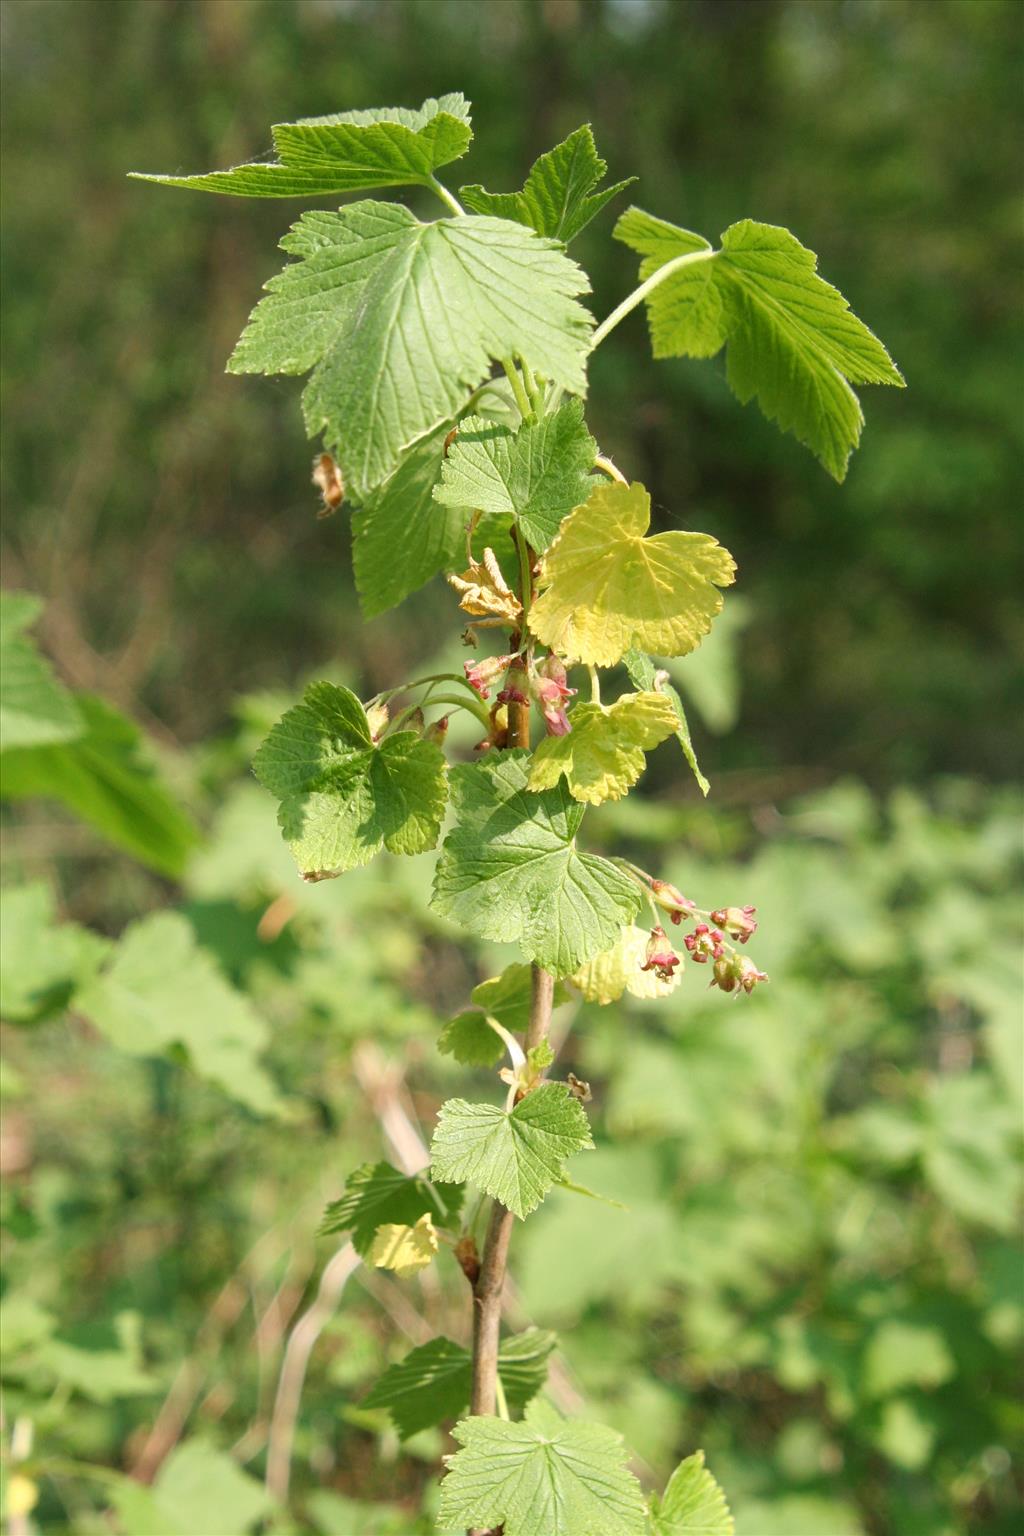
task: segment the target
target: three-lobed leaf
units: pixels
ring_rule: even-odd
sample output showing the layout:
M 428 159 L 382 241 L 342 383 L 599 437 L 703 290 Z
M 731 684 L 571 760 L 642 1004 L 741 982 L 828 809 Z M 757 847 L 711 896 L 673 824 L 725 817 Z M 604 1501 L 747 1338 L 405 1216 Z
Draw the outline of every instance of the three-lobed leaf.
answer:
M 551 150 L 540 156 L 531 169 L 522 192 L 495 195 L 477 184 L 460 187 L 460 196 L 467 207 L 480 214 L 489 214 L 523 223 L 543 235 L 559 239 L 566 244 L 585 228 L 608 202 L 636 180 L 633 176 L 600 191 L 596 190 L 607 171 L 607 163 L 598 155 L 590 125 L 583 125 Z
M 394 853 L 417 854 L 435 846 L 446 802 L 446 766 L 440 748 L 405 730 L 374 744 L 364 707 L 349 689 L 323 681 L 308 686 L 301 703 L 285 713 L 256 754 L 252 768 L 260 782 L 280 800 L 279 823 L 303 874 L 318 877 L 339 873 L 365 863 L 383 847 Z
M 438 1522 L 444 1530 L 503 1527 L 506 1536 L 642 1536 L 647 1521 L 639 1483 L 628 1470 L 622 1437 L 604 1426 L 578 1421 L 560 1421 L 539 1403 L 528 1408 L 524 1422 L 512 1423 L 495 1418 L 473 1417 L 459 1422 L 451 1433 L 462 1448 L 450 1459 L 442 1487 Z
M 563 774 L 573 798 L 592 805 L 622 798 L 639 778 L 645 766 L 645 754 L 677 731 L 677 717 L 671 701 L 659 692 L 650 691 L 624 695 L 609 706 L 581 701 L 570 713 L 571 731 L 564 736 L 547 736 L 534 751 L 529 787 L 537 791 L 551 788 Z
M 361 1406 L 368 1408 L 385 1408 L 390 1413 L 400 1438 L 404 1440 L 426 1428 L 457 1418 L 470 1403 L 472 1366 L 470 1351 L 442 1336 L 412 1350 L 403 1360 L 389 1367 L 373 1387 Z M 545 1385 L 549 1357 L 557 1341 L 553 1333 L 532 1328 L 501 1341 L 498 1357 L 498 1370 L 509 1408 L 522 1408 Z
M 425 1175 L 405 1175 L 386 1162 L 359 1166 L 347 1179 L 343 1195 L 328 1205 L 320 1229 L 323 1234 L 349 1231 L 354 1248 L 363 1257 L 368 1256 L 378 1229 L 386 1225 L 412 1226 L 427 1214 L 433 1222 L 451 1226 L 462 1206 L 463 1189 L 446 1186 L 443 1190 L 435 1189 Z
M 404 185 L 430 185 L 436 169 L 464 155 L 472 139 L 468 101 L 458 92 L 437 99 L 429 98 L 419 109 L 389 108 L 350 111 L 273 126 L 272 136 L 278 161 L 257 161 L 222 171 L 190 175 L 133 174 L 138 179 L 180 188 L 253 197 L 310 197 Z
M 441 467 L 441 477 L 432 494 L 443 507 L 464 509 L 463 518 L 472 510 L 513 519 L 529 545 L 538 552 L 548 549 L 565 517 L 588 496 L 592 483 L 596 445 L 585 425 L 581 400 L 570 400 L 555 411 L 521 424 L 516 430 L 474 416 L 464 419 Z
M 229 362 L 229 371 L 298 374 L 313 370 L 302 400 L 309 435 L 321 433 L 341 464 L 345 484 L 358 502 L 390 475 L 408 448 L 458 415 L 471 391 L 487 377 L 493 361 L 515 355 L 571 393 L 583 394 L 592 318 L 577 300 L 590 286 L 584 273 L 556 243 L 509 221 L 471 215 L 422 223 L 401 205 L 363 200 L 337 212 L 308 212 L 280 243 L 295 260 L 269 282 Z
M 645 538 L 650 522 L 650 496 L 641 484 L 610 482 L 596 485 L 586 503 L 573 510 L 544 558 L 539 582 L 544 589 L 529 611 L 529 626 L 537 638 L 554 650 L 588 664 L 607 666 L 617 663 L 632 646 L 666 655 L 681 655 L 696 648 L 723 604 L 718 588 L 733 582 L 736 567 L 730 554 L 709 535 L 675 530 Z
M 851 311 L 845 298 L 817 273 L 817 257 L 784 228 L 745 220 L 728 227 L 717 252 L 701 237 L 632 207 L 619 219 L 613 234 L 643 257 L 639 275 L 645 281 L 670 261 L 687 258 L 646 295 L 654 356 L 711 357 L 727 344 L 727 376 L 731 388 L 743 404 L 756 397 L 763 413 L 810 448 L 835 479 L 842 481 L 863 425 L 863 414 L 852 384 L 904 385 L 903 379 L 880 341 Z
M 655 1496 L 651 1498 L 651 1516 L 654 1536 L 733 1536 L 735 1526 L 722 1489 L 705 1465 L 704 1451 L 698 1451 L 683 1461 L 674 1471 L 660 1499 Z
M 431 1145 L 432 1177 L 441 1183 L 469 1181 L 500 1202 L 522 1219 L 538 1206 L 551 1186 L 559 1181 L 566 1158 L 593 1146 L 589 1123 L 581 1106 L 562 1083 L 543 1083 L 508 1111 L 496 1105 L 453 1099 L 442 1105 Z
M 518 750 L 453 767 L 449 778 L 456 823 L 446 839 L 436 869 L 431 905 L 482 938 L 519 941 L 526 956 L 557 976 L 570 975 L 581 963 L 610 946 L 639 909 L 640 893 L 632 880 L 607 859 L 577 851 L 575 841 L 585 809 L 560 784 L 539 794 L 529 793 L 530 754 Z

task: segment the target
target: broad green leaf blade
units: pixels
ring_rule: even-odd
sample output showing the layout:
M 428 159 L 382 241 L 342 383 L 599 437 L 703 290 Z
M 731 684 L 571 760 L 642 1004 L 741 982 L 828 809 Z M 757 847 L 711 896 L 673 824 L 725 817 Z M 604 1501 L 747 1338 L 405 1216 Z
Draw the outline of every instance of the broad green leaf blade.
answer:
M 373 1386 L 362 1407 L 387 1408 L 403 1441 L 422 1430 L 458 1417 L 467 1408 L 471 1393 L 471 1352 L 441 1336 L 411 1351 L 401 1362 L 391 1366 Z M 499 1372 L 510 1409 L 521 1408 L 543 1387 L 547 1376 L 547 1362 L 557 1340 L 553 1333 L 532 1328 L 502 1341 L 499 1352 Z
M 655 1536 L 733 1536 L 735 1527 L 723 1491 L 705 1465 L 704 1451 L 699 1451 L 686 1459 L 675 1469 L 660 1501 L 656 1496 L 651 1498 L 651 1515 Z
M 567 244 L 595 217 L 608 202 L 636 180 L 633 176 L 601 191 L 595 191 L 607 172 L 607 164 L 597 153 L 590 125 L 583 125 L 558 145 L 538 158 L 532 167 L 522 192 L 510 194 L 491 194 L 478 184 L 460 188 L 460 197 L 466 207 L 477 213 L 511 219 L 531 227 L 540 234 L 558 239 Z
M 378 1227 L 366 1257 L 369 1265 L 393 1271 L 399 1278 L 410 1278 L 431 1264 L 438 1250 L 438 1238 L 430 1213 L 424 1213 L 413 1225 L 387 1223 Z
M 563 774 L 573 798 L 592 805 L 622 798 L 638 780 L 645 766 L 645 753 L 675 733 L 678 720 L 670 700 L 656 691 L 623 695 L 610 706 L 584 702 L 576 704 L 569 715 L 571 731 L 563 737 L 547 737 L 535 748 L 528 787 L 536 791 L 551 788 Z
M 693 746 L 685 710 L 679 693 L 663 672 L 660 677 L 652 659 L 636 648 L 632 647 L 624 653 L 622 660 L 629 677 L 635 687 L 646 690 L 654 689 L 669 699 L 676 714 L 675 732 L 684 756 L 694 775 L 703 795 L 707 796 L 711 785 L 700 769 Z
M 506 1536 L 643 1536 L 646 1518 L 639 1484 L 626 1467 L 626 1453 L 621 1437 L 603 1426 L 577 1421 L 556 1422 L 529 1409 L 524 1423 L 510 1423 L 494 1418 L 472 1417 L 458 1423 L 452 1433 L 462 1448 L 450 1460 L 442 1486 L 438 1521 L 443 1530 L 503 1527 Z
M 581 1106 L 562 1083 L 545 1083 L 527 1095 L 509 1112 L 498 1106 L 455 1099 L 442 1105 L 431 1145 L 432 1177 L 441 1183 L 469 1181 L 498 1200 L 522 1219 L 537 1207 L 559 1177 L 567 1157 L 593 1146 L 588 1120 Z
M 393 474 L 352 515 L 354 572 L 364 614 L 369 619 L 397 605 L 440 572 L 453 569 L 464 561 L 466 512 L 460 508 L 439 506 L 432 496 L 442 465 L 442 448 L 446 426 L 409 451 Z
M 644 538 L 650 522 L 650 497 L 643 485 L 613 482 L 596 485 L 588 501 L 567 517 L 557 540 L 544 557 L 540 578 L 543 592 L 530 608 L 529 625 L 534 634 L 553 650 L 588 664 L 608 666 L 617 662 L 633 646 L 667 655 L 681 655 L 696 648 L 723 604 L 718 588 L 732 583 L 736 569 L 731 555 L 707 534 L 673 531 Z
M 240 1467 L 230 1455 L 195 1438 L 177 1446 L 161 1465 L 152 1490 L 165 1524 L 157 1527 L 158 1532 L 174 1531 L 176 1536 L 207 1536 L 215 1530 L 219 1536 L 242 1536 L 251 1531 L 256 1521 L 273 1513 L 273 1500 L 261 1482 Z
M 540 794 L 528 794 L 529 753 L 513 752 L 452 768 L 451 784 L 457 824 L 446 838 L 435 875 L 432 906 L 482 938 L 519 941 L 526 956 L 558 976 L 570 975 L 581 963 L 610 946 L 637 911 L 641 898 L 636 885 L 609 860 L 576 851 L 575 840 L 584 812 L 561 784 Z
M 210 956 L 198 946 L 188 922 L 178 914 L 162 911 L 129 926 L 114 951 L 109 965 L 76 996 L 76 1007 L 116 1048 L 137 1056 L 164 1056 L 183 1047 L 194 1071 L 258 1114 L 279 1114 L 283 1103 L 259 1058 L 268 1041 L 269 1029 L 248 1000 L 223 977 Z
M 67 1006 L 77 987 L 90 981 L 111 947 L 110 941 L 74 923 L 57 923 L 53 894 L 45 882 L 39 881 L 17 888 L 5 887 L 2 893 L 2 921 L 0 925 L 0 1019 L 26 1024 L 51 1015 Z
M 374 746 L 363 706 L 348 689 L 322 681 L 308 686 L 301 702 L 283 716 L 256 754 L 252 768 L 260 782 L 280 800 L 279 823 L 303 874 L 323 878 L 364 864 L 384 847 L 393 853 L 417 854 L 435 846 L 446 801 L 446 766 L 441 749 L 410 732 L 399 732 Z
M 639 274 L 645 280 L 670 260 L 692 256 L 646 296 L 655 356 L 711 356 L 728 342 L 727 375 L 731 388 L 743 404 L 756 397 L 763 413 L 810 448 L 836 480 L 844 479 L 850 454 L 859 442 L 864 417 L 852 383 L 903 385 L 905 381 L 879 340 L 850 310 L 846 298 L 817 274 L 817 258 L 786 229 L 744 220 L 726 230 L 717 253 L 701 238 L 633 208 L 620 218 L 614 235 L 644 257 Z
M 41 600 L 28 593 L 5 591 L 0 598 L 0 746 L 3 750 L 46 745 L 75 739 L 83 733 L 84 726 L 73 697 L 57 680 L 49 664 L 24 632 L 34 623 L 42 608 Z
M 272 127 L 277 162 L 256 161 L 224 171 L 191 175 L 164 175 L 133 173 L 134 178 L 174 187 L 252 197 L 309 197 L 413 184 L 429 185 L 435 169 L 463 156 L 472 140 L 468 102 L 458 92 L 438 99 L 429 98 L 419 110 L 390 108 L 340 113 Z
M 473 510 L 514 519 L 530 546 L 539 553 L 549 548 L 565 516 L 587 499 L 593 483 L 593 467 L 597 448 L 584 423 L 582 401 L 573 400 L 535 422 L 525 422 L 515 430 L 475 417 L 465 418 L 441 468 L 441 481 L 433 490 L 434 499 L 445 507 L 463 509 L 462 520 Z
M 438 1038 L 437 1047 L 441 1054 L 450 1055 L 462 1065 L 478 1067 L 495 1067 L 505 1052 L 505 1044 L 497 1033 L 488 1023 L 485 1013 L 474 1010 L 468 1010 L 453 1017 L 445 1026 Z
M 438 1050 L 443 1054 L 450 1054 L 463 1065 L 487 1067 L 497 1065 L 506 1048 L 499 1035 L 487 1024 L 487 1016 L 493 1017 L 508 1030 L 522 1032 L 527 1028 L 531 1006 L 532 986 L 531 968 L 527 965 L 514 964 L 507 967 L 500 976 L 486 980 L 475 987 L 471 995 L 476 1008 L 459 1013 L 446 1025 L 438 1039 Z M 553 996 L 554 1007 L 568 1000 L 569 993 L 556 981 Z
M 327 1206 L 320 1230 L 323 1234 L 351 1231 L 353 1246 L 362 1257 L 368 1254 L 378 1227 L 386 1224 L 413 1225 L 426 1213 L 437 1223 L 451 1227 L 461 1208 L 463 1192 L 461 1188 L 435 1189 L 425 1175 L 404 1175 L 385 1162 L 360 1166 L 347 1180 L 344 1195 Z
M 309 435 L 321 433 L 341 464 L 346 485 L 358 502 L 387 478 L 410 446 L 459 414 L 468 393 L 488 376 L 493 361 L 515 354 L 572 394 L 586 393 L 585 362 L 593 320 L 576 298 L 590 287 L 585 275 L 557 244 L 509 221 L 469 216 L 422 224 L 403 206 L 366 201 L 335 212 L 305 213 L 281 245 L 298 259 L 267 284 L 267 296 L 256 307 L 228 365 L 230 371 L 298 374 L 314 369 L 302 399 Z
M 633 996 L 643 1000 L 659 998 L 671 992 L 680 984 L 683 974 L 683 964 L 676 968 L 668 979 L 661 979 L 654 970 L 644 971 L 642 967 L 645 961 L 649 932 L 634 925 L 624 928 L 615 945 L 586 963 L 570 979 L 573 986 L 577 987 L 587 1001 L 604 1005 L 616 1001 L 627 991 Z
M 23 799 L 36 796 L 55 799 L 96 828 L 104 838 L 158 872 L 174 879 L 180 877 L 199 836 L 194 824 L 175 803 L 147 759 L 143 738 L 133 723 L 97 697 L 82 694 L 75 697 L 85 732 L 75 740 L 5 751 L 0 758 L 0 793 L 4 798 Z

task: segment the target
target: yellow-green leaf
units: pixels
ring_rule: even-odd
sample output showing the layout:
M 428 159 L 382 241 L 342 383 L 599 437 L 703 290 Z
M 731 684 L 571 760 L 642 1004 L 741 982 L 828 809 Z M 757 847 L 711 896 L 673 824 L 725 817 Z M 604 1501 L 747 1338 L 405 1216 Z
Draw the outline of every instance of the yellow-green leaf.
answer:
M 650 522 L 650 496 L 639 482 L 626 485 L 615 482 L 597 486 L 586 503 L 572 511 L 545 557 L 540 580 L 545 589 L 530 609 L 529 626 L 538 639 L 554 650 L 588 664 L 611 666 L 632 646 L 661 655 L 678 657 L 696 648 L 723 605 L 718 587 L 731 585 L 736 570 L 732 556 L 709 535 L 675 530 L 645 538 Z
M 679 985 L 684 970 L 681 963 L 668 980 L 662 980 L 655 970 L 644 972 L 643 967 L 649 932 L 634 925 L 624 929 L 615 945 L 582 966 L 568 980 L 579 989 L 586 1001 L 606 1004 L 619 1000 L 625 991 L 640 999 L 654 999 L 667 995 Z
M 535 749 L 528 788 L 535 791 L 553 787 L 564 772 L 570 792 L 575 799 L 592 804 L 621 799 L 644 771 L 645 753 L 676 732 L 678 722 L 672 702 L 662 694 L 652 691 L 623 695 L 608 708 L 596 703 L 578 703 L 570 714 L 571 730 L 566 736 L 545 738 Z
M 409 1278 L 430 1265 L 438 1249 L 438 1237 L 429 1213 L 425 1213 L 414 1225 L 384 1224 L 378 1228 L 367 1256 L 372 1265 L 393 1271 L 400 1278 Z

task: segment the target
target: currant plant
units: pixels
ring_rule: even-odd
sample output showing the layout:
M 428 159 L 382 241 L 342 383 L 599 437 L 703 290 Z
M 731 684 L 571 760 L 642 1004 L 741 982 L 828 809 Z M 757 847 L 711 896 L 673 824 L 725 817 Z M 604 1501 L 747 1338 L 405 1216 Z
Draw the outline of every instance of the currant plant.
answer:
M 430 1172 L 409 1177 L 383 1162 L 358 1168 L 326 1215 L 324 1231 L 347 1232 L 364 1262 L 412 1277 L 448 1247 L 472 1288 L 472 1348 L 438 1337 L 386 1372 L 367 1402 L 390 1411 L 400 1435 L 458 1418 L 438 1513 L 441 1527 L 518 1536 L 727 1536 L 733 1527 L 723 1496 L 697 1452 L 679 1466 L 661 1498 L 646 1504 L 619 1437 L 603 1426 L 565 1418 L 541 1395 L 554 1336 L 537 1330 L 501 1337 L 503 1290 L 512 1229 L 568 1178 L 567 1160 L 593 1146 L 585 1082 L 552 1078 L 551 1010 L 573 990 L 598 1003 L 673 992 L 689 958 L 724 993 L 748 993 L 768 979 L 743 949 L 757 928 L 752 906 L 702 907 L 652 872 L 579 846 L 586 809 L 625 796 L 643 773 L 646 753 L 674 736 L 705 794 L 680 698 L 654 658 L 686 656 L 708 632 L 736 575 L 733 557 L 709 534 L 651 530 L 651 495 L 599 450 L 584 417 L 588 357 L 633 309 L 646 306 L 655 357 L 712 357 L 724 348 L 730 388 L 803 442 L 840 481 L 864 423 L 855 383 L 903 384 L 885 349 L 816 270 L 816 257 L 785 229 L 745 219 L 727 229 L 718 245 L 632 206 L 612 233 L 640 256 L 639 286 L 598 325 L 581 302 L 590 284 L 567 246 L 630 182 L 601 187 L 607 168 L 586 125 L 539 159 L 515 194 L 464 185 L 456 196 L 436 175 L 470 148 L 469 104 L 457 93 L 408 109 L 347 112 L 273 127 L 275 158 L 208 174 L 143 177 L 164 185 L 252 197 L 319 198 L 391 187 L 424 188 L 443 204 L 442 216 L 425 221 L 403 204 L 365 199 L 303 214 L 280 242 L 290 261 L 268 284 L 227 366 L 236 373 L 309 375 L 301 400 L 308 434 L 324 442 L 313 471 L 327 511 L 351 503 L 355 577 L 366 617 L 388 610 L 440 572 L 447 576 L 473 650 L 498 642 L 458 671 L 402 680 L 366 702 L 331 682 L 315 682 L 272 730 L 253 761 L 257 779 L 279 802 L 279 823 L 305 881 L 339 877 L 382 851 L 411 856 L 434 849 L 450 815 L 430 898 L 436 911 L 482 939 L 518 942 L 525 960 L 475 988 L 471 1005 L 444 1028 L 438 1048 L 468 1066 L 500 1069 L 494 1100 L 445 1102 L 433 1136 Z M 458 710 L 480 723 L 474 760 L 446 765 L 446 726 Z M 677 949 L 663 924 L 687 927 Z

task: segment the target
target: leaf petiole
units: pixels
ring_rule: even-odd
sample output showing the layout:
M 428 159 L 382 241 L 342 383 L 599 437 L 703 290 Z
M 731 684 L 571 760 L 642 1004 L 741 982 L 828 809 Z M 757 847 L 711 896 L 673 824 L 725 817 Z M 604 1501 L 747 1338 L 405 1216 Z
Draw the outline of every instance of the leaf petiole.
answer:
M 594 352 L 612 330 L 656 288 L 669 277 L 686 265 L 710 259 L 718 255 L 718 250 L 710 249 L 685 253 L 668 261 L 643 282 L 616 307 L 596 329 L 591 340 L 590 353 Z

